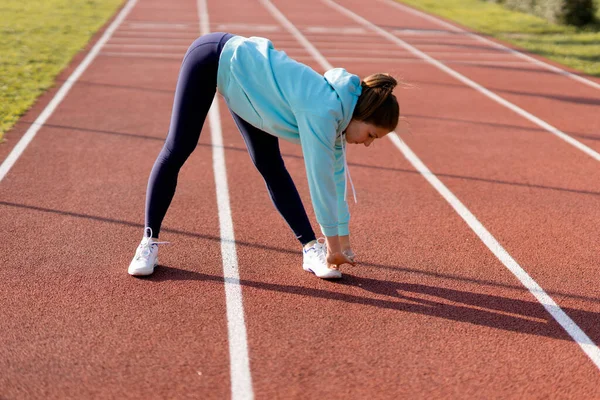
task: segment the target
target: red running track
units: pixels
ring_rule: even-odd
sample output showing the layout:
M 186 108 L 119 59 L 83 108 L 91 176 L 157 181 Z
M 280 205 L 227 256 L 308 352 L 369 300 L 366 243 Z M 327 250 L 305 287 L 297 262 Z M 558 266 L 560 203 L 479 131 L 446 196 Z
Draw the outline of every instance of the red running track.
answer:
M 600 305 L 597 284 L 600 179 L 597 160 L 402 47 L 326 2 L 207 0 L 208 16 L 194 0 L 139 0 L 0 184 L 1 283 L 0 398 L 307 398 L 598 398 L 599 368 L 593 357 L 600 342 Z M 210 124 L 206 123 L 198 148 L 181 172 L 178 192 L 166 218 L 163 239 L 173 243 L 161 249 L 161 265 L 150 279 L 131 279 L 125 271 L 142 232 L 144 197 L 148 173 L 165 137 L 179 64 L 186 48 L 209 16 L 210 30 L 269 37 L 288 53 L 323 73 L 323 60 L 362 76 L 379 71 L 391 72 L 415 88 L 397 90 L 403 115 L 410 121 L 412 133 L 401 133 L 402 140 L 592 341 L 587 354 L 392 143 L 385 138 L 369 148 L 349 147 L 349 163 L 360 203 L 351 205 L 353 242 L 361 264 L 344 268 L 345 278 L 339 282 L 321 281 L 301 270 L 299 246 L 271 204 L 222 100 L 220 118 L 245 322 L 249 380 L 245 381 L 230 365 L 238 356 L 229 346 L 241 338 L 227 332 L 234 323 L 227 316 Z M 341 0 L 337 3 L 598 152 L 600 90 L 554 73 L 384 1 Z M 300 147 L 282 142 L 282 151 L 306 205 L 310 206 Z M 0 147 L 3 160 L 57 91 L 45 95 L 8 136 L 9 144 Z M 294 28 L 325 58 L 317 60 L 299 40 Z M 59 77 L 64 82 L 81 58 Z

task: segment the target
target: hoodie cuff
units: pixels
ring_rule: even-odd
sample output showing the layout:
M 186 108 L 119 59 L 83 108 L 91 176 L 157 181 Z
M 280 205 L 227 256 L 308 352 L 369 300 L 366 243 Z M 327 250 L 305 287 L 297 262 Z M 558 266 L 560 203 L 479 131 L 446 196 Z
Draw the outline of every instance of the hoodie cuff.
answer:
M 344 224 L 339 224 L 337 230 L 338 228 L 338 235 L 341 236 L 345 236 L 349 235 L 349 228 L 348 223 L 342 223 Z
M 331 226 L 326 226 L 320 225 L 321 230 L 323 234 L 327 237 L 336 236 L 339 234 L 338 231 L 338 227 L 337 225 Z

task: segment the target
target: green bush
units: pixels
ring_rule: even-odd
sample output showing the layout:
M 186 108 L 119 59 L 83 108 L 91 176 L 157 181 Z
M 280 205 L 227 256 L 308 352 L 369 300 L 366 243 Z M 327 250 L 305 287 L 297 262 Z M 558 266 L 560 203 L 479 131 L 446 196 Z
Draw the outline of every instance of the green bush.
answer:
M 542 17 L 554 23 L 582 26 L 594 21 L 596 10 L 596 5 L 594 0 L 488 0 L 496 3 L 500 3 L 511 9 L 529 13 Z

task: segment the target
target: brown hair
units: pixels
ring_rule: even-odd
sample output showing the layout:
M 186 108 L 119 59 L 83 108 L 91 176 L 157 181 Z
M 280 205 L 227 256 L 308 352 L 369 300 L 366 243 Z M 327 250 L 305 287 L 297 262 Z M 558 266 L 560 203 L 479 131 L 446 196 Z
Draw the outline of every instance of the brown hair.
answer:
M 396 129 L 399 118 L 399 105 L 396 97 L 392 92 L 398 83 L 395 78 L 388 74 L 384 73 L 377 73 L 364 78 L 361 83 L 362 91 L 353 113 L 353 119 L 372 124 L 392 131 Z

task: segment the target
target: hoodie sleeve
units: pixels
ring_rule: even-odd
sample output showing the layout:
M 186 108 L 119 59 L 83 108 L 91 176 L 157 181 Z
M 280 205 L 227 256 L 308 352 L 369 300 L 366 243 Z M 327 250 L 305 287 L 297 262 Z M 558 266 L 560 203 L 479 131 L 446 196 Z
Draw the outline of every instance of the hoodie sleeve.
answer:
M 342 140 L 345 140 L 340 136 L 335 143 L 335 162 L 334 173 L 337 198 L 338 220 L 338 235 L 342 236 L 349 235 L 349 227 L 348 227 L 350 216 L 347 199 L 346 198 L 346 178 L 345 159 Z
M 322 231 L 325 236 L 338 236 L 338 204 L 336 168 L 337 160 L 335 148 L 336 128 L 335 118 L 327 116 L 304 112 L 298 112 L 296 116 L 300 137 L 311 198 L 317 221 Z

